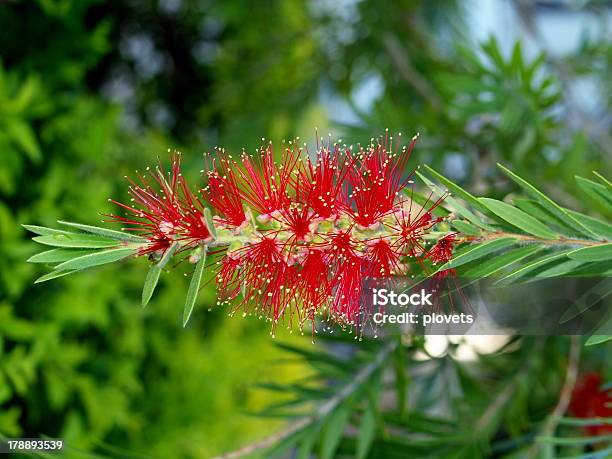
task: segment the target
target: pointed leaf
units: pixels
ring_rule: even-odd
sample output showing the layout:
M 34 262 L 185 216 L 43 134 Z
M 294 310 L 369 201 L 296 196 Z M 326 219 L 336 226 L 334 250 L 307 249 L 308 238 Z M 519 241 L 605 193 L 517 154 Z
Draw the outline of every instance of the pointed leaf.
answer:
M 585 343 L 585 345 L 592 345 L 601 344 L 610 340 L 612 340 L 612 335 L 593 335 L 589 337 Z
M 147 305 L 151 298 L 155 289 L 162 271 L 162 270 L 157 264 L 153 264 L 149 269 L 146 276 L 141 297 L 141 303 L 143 307 Z
M 104 248 L 117 246 L 121 243 L 118 241 L 93 235 L 79 234 L 73 233 L 75 234 L 66 233 L 68 234 L 54 234 L 34 237 L 33 240 L 42 244 L 59 247 L 88 248 Z
M 76 234 L 76 233 L 60 230 L 40 226 L 34 225 L 21 224 L 23 225 L 20 225 L 29 231 L 39 235 L 47 236 L 48 235 L 62 234 L 67 235 Z
M 65 261 L 84 255 L 97 252 L 97 250 L 68 249 L 67 249 L 60 248 L 58 249 L 53 249 L 36 254 L 29 258 L 27 261 L 33 263 L 57 263 Z
M 60 277 L 61 277 L 77 272 L 77 270 L 68 270 L 64 271 L 60 270 L 56 270 L 49 273 L 38 278 L 33 282 L 36 283 L 40 283 Z
M 534 244 L 528 246 L 520 247 L 495 257 L 481 264 L 479 264 L 462 274 L 467 278 L 484 278 L 489 276 L 543 249 L 542 247 Z
M 158 282 L 161 272 L 178 248 L 180 243 L 174 242 L 165 252 L 159 262 L 151 266 L 147 274 L 143 288 L 142 295 L 142 305 L 146 306 L 150 300 Z
M 183 320 L 183 326 L 186 326 L 192 313 L 199 290 L 207 255 L 206 247 L 205 246 L 201 257 L 197 263 L 189 285 L 186 302 L 184 307 Z
M 566 257 L 566 252 L 560 252 L 562 253 L 547 254 L 522 266 L 495 282 L 495 284 L 502 285 L 511 283 L 524 276 L 534 271 L 558 260 Z
M 450 206 L 457 214 L 463 217 L 476 226 L 488 230 L 494 230 L 494 228 L 484 222 L 472 212 L 452 197 L 453 196 L 448 195 L 445 198 L 446 204 Z M 415 172 L 427 186 L 438 196 L 442 196 L 445 192 L 424 176 L 418 172 Z
M 612 260 L 612 243 L 604 244 L 581 248 L 570 252 L 566 255 L 571 259 L 580 261 L 591 262 L 603 261 Z
M 557 235 L 551 231 L 542 223 L 531 216 L 511 205 L 498 200 L 487 198 L 479 198 L 480 202 L 487 207 L 500 218 L 514 226 L 532 235 L 545 239 L 558 239 Z
M 135 253 L 137 249 L 133 248 L 127 248 L 122 248 L 100 251 L 94 253 L 77 257 L 62 263 L 57 266 L 56 269 L 61 270 L 80 270 L 92 267 L 117 261 L 127 257 Z
M 575 176 L 576 181 L 579 186 L 591 199 L 599 204 L 606 213 L 612 213 L 612 194 L 605 186 L 579 176 Z
M 498 163 L 498 167 L 510 178 L 529 194 L 542 204 L 547 210 L 564 223 L 586 237 L 597 237 L 597 235 L 577 219 L 531 184 L 502 165 Z
M 450 192 L 459 197 L 471 205 L 474 209 L 478 210 L 484 214 L 490 216 L 490 210 L 480 202 L 476 197 L 442 175 L 437 172 L 429 166 L 425 165 L 424 168 L 438 180 L 448 188 Z
M 612 225 L 606 222 L 578 212 L 568 209 L 564 209 L 574 217 L 578 219 L 586 226 L 592 231 L 601 236 L 607 239 L 612 239 Z
M 71 222 L 63 221 L 58 221 L 58 223 L 67 226 L 73 227 L 89 233 L 118 240 L 130 242 L 136 242 L 147 243 L 146 239 L 142 237 L 124 232 L 88 225 Z
M 593 174 L 597 177 L 598 177 L 601 182 L 611 191 L 612 191 L 612 182 L 599 173 L 595 171 L 593 171 Z

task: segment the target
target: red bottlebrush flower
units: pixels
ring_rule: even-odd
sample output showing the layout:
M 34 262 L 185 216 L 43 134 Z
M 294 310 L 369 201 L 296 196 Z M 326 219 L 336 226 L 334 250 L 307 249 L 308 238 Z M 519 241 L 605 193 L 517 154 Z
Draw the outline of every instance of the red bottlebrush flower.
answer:
M 368 248 L 366 253 L 365 276 L 377 278 L 386 278 L 395 276 L 405 272 L 400 262 L 401 256 L 392 246 L 387 239 L 380 238 L 375 240 L 367 242 Z
M 431 260 L 434 264 L 441 263 L 445 263 L 451 260 L 453 255 L 454 244 L 456 243 L 456 233 L 452 233 L 446 235 L 442 238 L 426 253 L 426 257 Z
M 139 252 L 142 254 L 162 251 L 167 248 L 176 240 L 186 240 L 188 244 L 194 244 L 200 241 L 210 239 L 210 233 L 202 217 L 202 209 L 201 204 L 193 195 L 187 186 L 181 172 L 180 155 L 176 154 L 172 159 L 172 168 L 167 179 L 160 167 L 150 174 L 159 187 L 159 192 L 154 190 L 145 176 L 140 176 L 141 185 L 130 180 L 129 194 L 135 204 L 131 206 L 112 200 L 111 201 L 128 211 L 133 216 L 127 217 L 115 215 L 110 216 L 112 220 L 129 226 L 124 229 L 140 232 L 151 242 Z
M 415 136 L 408 148 L 404 147 L 400 152 L 392 151 L 393 147 L 387 138 L 383 144 L 371 145 L 368 150 L 361 149 L 358 155 L 359 159 L 348 175 L 348 180 L 352 188 L 349 196 L 354 204 L 354 209 L 351 213 L 355 222 L 363 227 L 369 227 L 378 223 L 381 218 L 392 212 L 395 208 L 396 199 L 402 189 L 407 185 L 409 178 L 405 178 L 404 170 L 416 140 Z
M 332 266 L 332 280 L 333 296 L 330 307 L 331 315 L 340 322 L 358 326 L 360 315 L 360 304 L 363 280 L 363 261 L 362 256 L 356 249 L 356 242 L 351 238 L 350 228 L 346 231 L 334 233 L 328 236 L 328 247 L 326 251 L 327 258 Z
M 276 323 L 285 313 L 289 309 L 289 319 L 296 313 L 295 304 L 295 292 L 297 280 L 296 268 L 286 262 L 283 252 L 283 244 L 272 237 L 262 236 L 258 241 L 234 251 L 227 257 L 235 259 L 231 261 L 225 261 L 222 267 L 221 277 L 216 277 L 231 299 L 236 296 L 239 289 L 244 295 L 243 300 L 237 305 L 236 309 L 242 308 L 245 313 L 253 312 Z
M 592 372 L 583 375 L 577 383 L 573 391 L 569 409 L 570 413 L 578 418 L 612 417 L 612 389 L 602 389 L 602 376 L 598 373 Z M 600 424 L 602 425 L 592 425 L 584 427 L 587 433 L 594 436 L 612 434 L 612 425 Z
M 231 158 L 220 158 L 217 166 L 212 162 L 213 170 L 207 171 L 208 185 L 200 191 L 207 201 L 219 215 L 215 217 L 215 220 L 227 226 L 234 227 L 239 227 L 247 220 L 242 201 L 238 180 L 234 171 Z
M 271 144 L 266 148 L 261 148 L 259 152 L 261 156 L 255 157 L 244 154 L 241 159 L 241 166 L 237 171 L 242 180 L 241 196 L 250 207 L 259 213 L 262 219 L 269 219 L 272 214 L 288 207 L 291 201 L 289 195 L 289 187 L 291 183 L 291 177 L 302 151 L 298 149 L 287 148 L 284 153 L 282 163 L 278 165 L 274 160 L 274 156 Z
M 300 241 L 308 241 L 313 232 L 316 221 L 314 213 L 306 207 L 296 203 L 292 203 L 287 208 L 275 213 L 272 218 L 282 224 L 283 230 L 290 234 L 288 244 L 292 245 Z
M 305 308 L 307 314 L 312 320 L 315 314 L 320 308 L 324 304 L 330 299 L 332 291 L 332 285 L 329 278 L 329 268 L 322 250 L 315 249 L 308 251 L 301 262 L 301 268 L 297 274 L 299 281 L 297 288 L 298 296 L 301 300 Z
M 317 151 L 314 165 L 309 156 L 300 169 L 295 187 L 297 198 L 311 208 L 319 218 L 327 219 L 336 216 L 340 210 L 347 206 L 346 177 L 352 164 L 348 157 L 342 154 L 337 144 L 332 151 L 329 147 L 322 147 Z
M 428 230 L 441 221 L 442 217 L 433 217 L 431 210 L 441 202 L 440 199 L 428 209 L 423 208 L 413 216 L 412 199 L 407 210 L 402 208 L 392 214 L 396 222 L 392 224 L 387 223 L 386 226 L 395 232 L 397 239 L 395 243 L 403 254 L 415 258 L 426 252 L 422 244 L 422 238 Z
M 220 267 L 217 272 L 216 279 L 220 297 L 226 302 L 235 298 L 240 294 L 242 287 L 240 273 L 240 268 L 243 261 L 237 256 L 233 256 L 230 254 L 225 254 L 218 263 Z

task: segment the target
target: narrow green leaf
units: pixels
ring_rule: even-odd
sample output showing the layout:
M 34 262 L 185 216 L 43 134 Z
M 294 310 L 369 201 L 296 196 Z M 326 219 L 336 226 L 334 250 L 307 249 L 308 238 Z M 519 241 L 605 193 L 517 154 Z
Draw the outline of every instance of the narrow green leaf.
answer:
M 493 240 L 482 243 L 475 244 L 467 251 L 458 256 L 455 257 L 449 262 L 440 267 L 439 270 L 449 269 L 458 267 L 472 261 L 477 260 L 499 250 L 512 246 L 516 243 L 516 238 L 508 237 Z
M 495 282 L 495 284 L 502 285 L 511 283 L 524 276 L 536 270 L 565 257 L 567 252 L 557 253 L 552 254 L 547 254 L 522 266 Z
M 118 246 L 120 243 L 119 241 L 92 235 L 79 234 L 73 233 L 75 234 L 66 233 L 68 234 L 54 234 L 34 237 L 33 240 L 42 244 L 58 247 L 89 248 L 105 248 Z
M 585 343 L 585 345 L 589 345 L 587 346 L 601 344 L 610 340 L 612 340 L 612 335 L 593 335 L 589 337 Z M 612 421 L 609 422 L 612 423 Z
M 511 205 L 498 200 L 487 198 L 479 198 L 480 202 L 487 207 L 500 218 L 514 226 L 532 235 L 545 239 L 558 239 L 557 235 L 551 231 L 542 223 L 531 216 Z
M 38 278 L 33 282 L 36 283 L 40 283 L 60 277 L 62 277 L 78 271 L 76 270 L 68 270 L 64 271 L 60 270 L 55 270 Z
M 604 210 L 608 213 L 612 213 L 612 196 L 609 190 L 605 186 L 587 179 L 579 176 L 575 176 L 576 181 L 579 186 L 591 199 L 599 204 L 603 210 Z
M 185 327 L 188 322 L 193 310 L 199 289 L 207 256 L 206 246 L 201 257 L 197 263 L 195 269 L 193 276 L 192 276 L 188 290 L 186 302 L 184 307 L 183 320 L 183 326 Z
M 138 242 L 145 243 L 147 239 L 134 235 L 119 231 L 88 225 L 71 222 L 63 221 L 58 221 L 58 223 L 63 225 L 68 226 L 79 229 L 88 233 L 119 240 L 123 241 L 132 242 Z
M 599 173 L 595 171 L 592 171 L 595 176 L 598 177 L 601 182 L 611 191 L 612 191 L 612 182 Z
M 344 403 L 336 408 L 334 412 L 329 417 L 326 422 L 322 435 L 321 444 L 321 450 L 320 459 L 329 459 L 333 458 L 351 413 L 351 409 L 347 403 Z
M 479 236 L 482 232 L 474 225 L 465 221 L 459 220 L 453 220 L 452 223 L 453 227 L 463 234 L 471 236 Z
M 578 270 L 584 266 L 585 262 L 576 260 L 566 259 L 567 260 L 560 259 L 558 263 L 557 263 L 551 267 L 537 273 L 533 280 L 537 280 L 543 278 L 560 277 L 574 272 Z
M 26 261 L 36 263 L 57 263 L 65 261 L 84 255 L 97 252 L 96 250 L 68 249 L 59 248 L 57 249 L 53 249 L 36 254 L 31 257 Z
M 533 244 L 512 250 L 477 265 L 464 273 L 463 276 L 467 278 L 484 278 L 496 273 L 504 268 L 509 266 L 543 249 L 538 245 Z
M 545 222 L 551 230 L 567 236 L 573 237 L 577 236 L 581 237 L 585 237 L 584 235 L 549 211 L 544 206 L 541 202 L 531 199 L 526 199 L 518 198 L 513 200 L 512 204 L 540 221 Z M 592 232 L 592 236 L 588 236 L 589 239 L 598 239 L 598 235 Z
M 592 231 L 601 236 L 607 239 L 612 239 L 612 225 L 608 223 L 590 216 L 568 209 L 564 209 L 574 217 L 578 219 L 586 226 Z
M 151 266 L 147 274 L 143 288 L 142 295 L 142 306 L 146 306 L 150 300 L 158 282 L 161 272 L 178 248 L 180 243 L 174 242 L 164 253 L 159 262 Z
M 427 165 L 423 167 L 438 180 L 448 188 L 450 192 L 459 197 L 471 205 L 474 209 L 478 210 L 484 214 L 490 216 L 490 210 L 480 202 L 476 197 L 442 175 L 437 172 L 433 169 Z
M 90 254 L 77 257 L 62 263 L 57 266 L 56 269 L 61 270 L 80 270 L 92 267 L 117 261 L 127 257 L 135 253 L 137 249 L 133 248 L 124 248 L 120 248 L 100 251 Z
M 362 459 L 366 458 L 372 445 L 376 429 L 376 412 L 375 408 L 371 402 L 368 402 L 366 406 L 357 437 L 356 454 L 357 459 Z
M 599 245 L 581 248 L 570 252 L 566 255 L 571 259 L 580 261 L 591 262 L 603 261 L 612 260 L 612 243 L 608 243 Z
M 34 225 L 21 224 L 23 225 L 20 225 L 29 231 L 34 233 L 40 235 L 46 236 L 59 234 L 68 235 L 77 234 L 71 232 L 60 230 Z
M 539 202 L 551 213 L 561 221 L 581 234 L 588 237 L 597 237 L 597 234 L 592 231 L 581 222 L 552 200 L 531 184 L 502 165 L 498 163 L 498 167 L 510 178 L 529 194 Z
M 149 269 L 146 276 L 141 297 L 141 303 L 143 307 L 147 305 L 150 300 L 152 296 L 161 274 L 162 270 L 157 264 L 153 264 Z
M 495 229 L 484 222 L 472 212 L 452 197 L 447 195 L 445 198 L 445 203 L 451 207 L 457 214 L 463 217 L 476 226 L 491 231 Z M 442 196 L 445 192 L 424 176 L 418 172 L 416 173 L 419 177 L 437 196 Z

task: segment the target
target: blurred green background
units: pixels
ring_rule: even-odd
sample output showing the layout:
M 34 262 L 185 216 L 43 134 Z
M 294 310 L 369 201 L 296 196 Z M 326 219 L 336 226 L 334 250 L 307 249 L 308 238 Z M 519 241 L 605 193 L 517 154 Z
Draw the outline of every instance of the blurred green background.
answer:
M 125 450 L 163 457 L 208 457 L 271 433 L 281 422 L 244 415 L 274 400 L 274 394 L 251 390 L 257 380 L 287 381 L 307 371 L 300 365 L 279 365 L 283 353 L 273 346 L 266 323 L 226 318 L 222 310 L 205 311 L 215 303 L 214 288 L 207 288 L 186 331 L 180 325 L 181 310 L 187 285 L 180 269 L 165 276 L 151 305 L 143 310 L 138 303 L 147 265 L 143 259 L 33 286 L 32 282 L 43 270 L 24 261 L 37 250 L 20 223 L 54 226 L 56 219 L 98 223 L 101 214 L 117 210 L 106 199 L 125 198 L 125 176 L 167 157 L 168 148 L 183 150 L 187 173 L 196 179 L 202 166 L 201 153 L 219 144 L 233 151 L 256 147 L 263 136 L 278 141 L 298 136 L 313 145 L 315 128 L 351 143 L 364 142 L 388 129 L 421 136 L 412 165 L 425 161 L 477 193 L 502 195 L 513 189 L 496 171 L 495 162 L 502 162 L 570 207 L 581 208 L 573 196 L 573 176 L 610 171 L 611 86 L 610 1 L 484 1 L 266 0 L 125 0 L 0 1 L 0 435 L 63 437 L 78 449 L 120 456 Z M 310 339 L 282 336 L 287 340 L 310 346 Z

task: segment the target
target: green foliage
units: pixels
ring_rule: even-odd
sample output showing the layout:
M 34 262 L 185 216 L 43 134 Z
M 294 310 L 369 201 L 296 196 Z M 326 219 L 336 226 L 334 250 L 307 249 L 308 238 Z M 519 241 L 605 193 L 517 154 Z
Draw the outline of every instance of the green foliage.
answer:
M 515 198 L 513 203 L 487 198 L 477 198 L 429 167 L 426 171 L 457 195 L 454 199 L 445 201 L 445 205 L 464 225 L 475 219 L 487 226 L 469 231 L 463 241 L 474 246 L 470 249 L 460 253 L 450 262 L 439 269 L 460 267 L 459 274 L 479 277 L 495 275 L 502 284 L 534 278 L 551 277 L 562 275 L 578 275 L 605 276 L 610 274 L 611 246 L 609 233 L 595 229 L 595 223 L 602 229 L 607 223 L 565 208 L 556 203 L 531 184 L 501 165 L 502 170 L 535 199 L 529 206 L 524 205 L 527 201 Z M 435 193 L 444 193 L 424 176 L 419 174 Z M 604 199 L 612 199 L 612 190 L 604 188 L 600 196 Z M 465 204 L 459 203 L 457 199 L 463 200 Z
M 535 443 L 562 456 L 590 458 L 610 456 L 606 445 L 587 445 L 582 429 L 589 420 L 562 417 L 552 434 L 535 439 L 558 400 L 567 360 L 567 338 L 513 338 L 495 353 L 466 361 L 457 357 L 467 344 L 450 343 L 446 354 L 432 357 L 426 339 L 404 335 L 401 342 L 382 337 L 375 342 L 329 337 L 304 351 L 299 337 L 291 347 L 271 347 L 266 324 L 226 318 L 218 311 L 195 317 L 182 329 L 177 313 L 189 284 L 182 276 L 163 274 L 164 258 L 151 266 L 141 295 L 145 310 L 136 304 L 145 271 L 126 259 L 121 269 L 102 265 L 91 275 L 77 259 L 104 261 L 115 246 L 140 242 L 136 237 L 97 227 L 96 215 L 113 211 L 105 199 L 125 193 L 121 177 L 177 146 L 184 148 L 187 174 L 201 169 L 200 151 L 218 143 L 236 150 L 262 137 L 280 139 L 324 127 L 338 116 L 336 96 L 343 96 L 360 122 L 334 126 L 346 139 L 365 140 L 385 130 L 422 133 L 413 160 L 433 166 L 419 172 L 437 194 L 453 193 L 434 214 L 452 215 L 451 228 L 459 232 L 465 247 L 454 262 L 461 276 L 492 276 L 505 282 L 528 281 L 538 276 L 609 275 L 612 232 L 609 169 L 610 136 L 605 114 L 610 109 L 612 54 L 609 40 L 586 39 L 577 52 L 561 57 L 545 54 L 528 59 L 518 43 L 507 53 L 492 39 L 479 46 L 466 37 L 465 3 L 392 0 L 386 3 L 365 0 L 338 10 L 323 2 L 275 1 L 260 9 L 247 2 L 42 0 L 3 2 L 0 9 L 0 436 L 65 437 L 71 445 L 66 457 L 103 456 L 208 457 L 279 429 L 286 416 L 308 422 L 276 445 L 293 448 L 299 458 L 322 454 L 338 457 L 525 457 Z M 610 375 L 610 337 L 602 331 L 587 339 L 579 369 Z M 591 82 L 603 110 L 587 114 L 569 90 L 578 79 Z M 214 304 L 214 293 L 205 278 L 195 305 L 206 308 Z M 374 80 L 381 91 L 366 108 L 357 96 Z M 50 246 L 36 254 L 24 221 L 44 226 L 26 226 Z M 266 421 L 242 417 L 242 410 L 254 411 L 271 404 Z M 247 391 L 255 379 L 273 379 L 268 391 Z M 88 225 L 62 222 L 64 230 L 45 230 L 59 218 L 87 221 Z M 66 262 L 77 263 L 77 270 L 45 270 Z M 291 354 L 300 357 L 287 367 L 278 362 Z M 495 199 L 494 211 L 476 196 Z M 597 12 L 599 2 L 587 2 L 585 9 Z M 416 193 L 413 200 L 425 203 L 427 196 Z
M 608 419 L 580 419 L 565 417 L 554 420 L 560 435 L 535 435 L 533 429 L 541 424 L 552 425 L 546 415 L 546 406 L 556 402 L 556 393 L 561 387 L 566 346 L 553 338 L 515 338 L 494 354 L 480 356 L 478 363 L 459 359 L 458 349 L 466 343 L 451 344 L 444 356 L 415 360 L 415 356 L 427 352 L 426 343 L 431 337 L 402 342 L 388 336 L 383 342 L 364 339 L 358 342 L 345 335 L 335 336 L 320 335 L 330 353 L 311 352 L 286 346 L 282 347 L 311 365 L 314 373 L 302 382 L 284 385 L 272 384 L 261 385 L 262 389 L 285 393 L 289 398 L 261 412 L 260 416 L 283 416 L 289 419 L 289 426 L 275 435 L 275 447 L 263 453 L 263 457 L 276 457 L 294 446 L 299 457 L 308 457 L 309 452 L 318 451 L 317 457 L 409 457 L 480 458 L 494 454 L 500 457 L 527 457 L 543 445 L 554 444 L 561 455 L 572 453 L 581 458 L 591 457 L 585 448 L 607 440 L 606 435 L 586 437 L 580 435 L 580 429 L 590 425 L 610 423 Z M 408 416 L 397 411 L 398 403 L 381 403 L 381 398 L 389 401 L 396 390 L 415 401 Z M 395 360 L 395 355 L 410 363 L 392 377 L 389 373 L 383 378 L 383 368 Z M 337 347 L 343 348 L 349 358 L 339 358 L 332 355 Z M 429 412 L 438 410 L 444 405 L 446 414 L 442 417 Z M 406 370 L 413 376 L 408 386 L 402 375 Z M 608 449 L 602 448 L 595 451 L 603 457 L 607 457 Z M 540 359 L 541 353 L 548 357 L 544 360 Z

